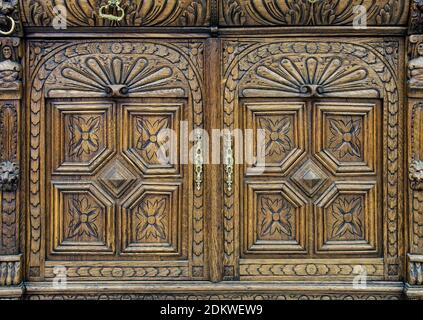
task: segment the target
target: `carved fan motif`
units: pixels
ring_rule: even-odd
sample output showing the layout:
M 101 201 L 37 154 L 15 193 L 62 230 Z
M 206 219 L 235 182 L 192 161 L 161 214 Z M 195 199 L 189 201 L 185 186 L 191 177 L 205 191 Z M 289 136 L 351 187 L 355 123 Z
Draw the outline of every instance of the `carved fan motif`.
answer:
M 242 91 L 243 95 L 247 97 L 271 96 L 310 97 L 318 96 L 333 97 L 351 97 L 366 96 L 379 97 L 378 91 L 372 88 L 369 82 L 367 70 L 348 61 L 339 57 L 302 57 L 298 58 L 284 57 L 274 60 L 270 66 L 264 65 L 260 65 L 254 69 L 254 73 L 250 74 L 251 79 Z
M 72 61 L 65 66 L 61 72 L 64 79 L 63 83 L 56 84 L 48 93 L 53 96 L 66 96 L 73 95 L 77 96 L 88 93 L 93 96 L 108 97 L 137 96 L 149 94 L 150 95 L 159 96 L 172 94 L 174 96 L 185 96 L 185 91 L 182 87 L 180 79 L 173 69 L 168 66 L 165 66 L 156 61 L 150 61 L 144 57 L 135 58 L 131 57 L 101 56 L 90 56 Z M 122 47 L 116 43 L 113 49 L 117 52 L 121 51 Z

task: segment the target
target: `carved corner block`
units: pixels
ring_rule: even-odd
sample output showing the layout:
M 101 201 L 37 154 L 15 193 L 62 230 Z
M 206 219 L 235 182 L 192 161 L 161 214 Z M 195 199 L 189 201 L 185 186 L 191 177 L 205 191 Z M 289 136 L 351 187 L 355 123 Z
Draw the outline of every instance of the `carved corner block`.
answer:
M 408 268 L 407 283 L 406 290 L 406 294 L 409 299 L 423 299 L 423 255 L 408 254 L 407 260 Z
M 0 286 L 16 286 L 21 284 L 22 280 L 22 255 L 11 255 L 9 256 L 0 256 Z

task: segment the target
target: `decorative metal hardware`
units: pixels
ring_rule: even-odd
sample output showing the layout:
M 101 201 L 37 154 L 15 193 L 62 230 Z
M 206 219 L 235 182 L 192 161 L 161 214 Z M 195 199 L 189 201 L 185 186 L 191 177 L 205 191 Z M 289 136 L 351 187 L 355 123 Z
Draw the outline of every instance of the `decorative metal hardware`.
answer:
M 4 162 L 0 163 L 0 190 L 4 192 L 13 192 L 17 190 L 19 181 L 20 171 L 20 170 L 17 164 L 9 161 Z
M 14 19 L 8 16 L 6 18 L 9 20 L 11 25 L 9 30 L 8 31 L 4 31 L 0 29 L 0 34 L 2 35 L 6 35 L 4 36 L 10 35 L 14 32 L 16 27 L 16 23 L 15 23 Z
M 224 137 L 224 159 L 226 178 L 227 191 L 232 192 L 233 188 L 233 184 L 234 164 L 234 160 L 232 143 L 233 143 L 232 139 L 232 135 L 230 133 L 226 133 Z
M 419 160 L 414 160 L 410 163 L 409 172 L 409 177 L 411 184 L 412 189 L 419 190 L 423 190 L 423 161 Z
M 109 0 L 107 5 L 100 7 L 99 13 L 100 17 L 113 21 L 117 21 L 118 22 L 123 20 L 125 16 L 125 10 L 120 6 L 121 0 Z M 118 14 L 118 15 L 111 13 L 114 9 L 115 9 Z
M 204 162 L 203 149 L 203 138 L 202 136 L 199 132 L 196 137 L 195 152 L 194 156 L 195 172 L 195 181 L 197 190 L 201 190 L 201 188 L 203 181 L 203 166 Z

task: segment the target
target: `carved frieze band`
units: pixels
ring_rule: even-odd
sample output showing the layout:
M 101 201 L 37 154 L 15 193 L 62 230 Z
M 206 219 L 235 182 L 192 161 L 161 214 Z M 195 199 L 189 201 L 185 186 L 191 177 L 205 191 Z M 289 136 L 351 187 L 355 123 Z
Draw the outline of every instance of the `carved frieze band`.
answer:
M 300 25 L 352 25 L 363 11 L 367 14 L 366 20 L 368 25 L 391 25 L 406 24 L 407 20 L 408 10 L 410 4 L 409 0 L 378 0 L 374 1 L 366 0 L 350 0 L 342 1 L 330 0 L 320 1 L 298 0 L 288 0 L 284 1 L 274 0 L 220 0 L 221 6 L 220 15 L 220 24 L 226 26 L 233 26 Z
M 297 292 L 295 293 L 281 293 L 273 294 L 251 293 L 231 293 L 215 294 L 211 293 L 205 294 L 201 293 L 197 294 L 115 294 L 42 294 L 32 294 L 27 297 L 28 300 L 183 300 L 187 301 L 198 300 L 281 300 L 372 300 L 400 300 L 400 294 L 368 294 L 338 293 L 312 294 Z
M 318 260 L 306 262 L 307 261 L 294 261 L 286 264 L 274 263 L 251 263 L 245 264 L 241 263 L 240 272 L 241 279 L 245 280 L 250 279 L 252 280 L 261 278 L 269 277 L 287 280 L 293 280 L 299 277 L 306 279 L 328 278 L 332 277 L 349 279 L 355 276 L 361 272 L 366 272 L 367 276 L 371 278 L 380 280 L 383 279 L 384 271 L 383 261 L 365 262 L 367 261 L 349 261 L 346 259 L 341 263 L 334 261 L 326 261 Z
M 172 26 L 207 26 L 210 24 L 211 8 L 211 0 L 169 0 L 161 1 L 155 0 L 137 1 L 123 0 L 120 5 L 124 11 L 124 18 L 120 21 L 111 21 L 100 17 L 99 12 L 101 6 L 107 3 L 107 1 L 101 0 L 75 0 L 71 1 L 59 0 L 53 0 L 49 1 L 41 0 L 19 0 L 22 8 L 22 18 L 24 26 L 29 27 L 38 27 L 40 26 L 51 27 L 55 24 L 65 23 L 67 27 L 76 27 L 131 26 L 135 27 L 144 26 L 157 26 L 161 27 Z
M 218 21 L 220 26 L 253 26 L 322 25 L 351 26 L 365 12 L 368 25 L 406 25 L 411 0 L 349 0 L 345 1 L 331 0 L 320 1 L 298 0 L 193 0 L 169 0 L 163 1 L 159 0 L 135 1 L 123 0 L 121 6 L 125 14 L 121 21 L 110 21 L 99 16 L 99 8 L 107 2 L 103 0 L 76 1 L 54 0 L 19 0 L 22 11 L 22 19 L 25 27 L 51 27 L 55 24 L 61 24 L 66 23 L 65 27 L 76 27 L 87 26 L 91 27 L 114 26 L 188 26 L 193 27 L 216 26 Z M 418 24 L 419 16 L 414 16 L 413 26 Z M 413 5 L 418 8 L 420 1 Z

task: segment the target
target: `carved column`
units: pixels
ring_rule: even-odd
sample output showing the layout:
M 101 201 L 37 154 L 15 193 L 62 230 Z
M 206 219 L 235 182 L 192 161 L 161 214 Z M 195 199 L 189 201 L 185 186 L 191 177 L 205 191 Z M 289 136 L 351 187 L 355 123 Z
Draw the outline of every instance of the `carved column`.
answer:
M 409 240 L 407 260 L 408 265 L 407 286 L 407 295 L 411 298 L 423 298 L 423 0 L 415 0 L 411 6 L 409 36 L 408 41 L 408 68 L 407 72 L 408 102 L 408 159 L 409 181 Z
M 19 193 L 20 161 L 19 142 L 20 130 L 19 126 L 22 96 L 22 60 L 21 27 L 19 21 L 19 16 L 17 0 L 0 0 L 0 122 L 0 298 L 20 298 L 22 294 L 22 272 L 23 264 L 19 240 L 20 226 L 20 197 Z

